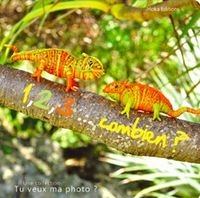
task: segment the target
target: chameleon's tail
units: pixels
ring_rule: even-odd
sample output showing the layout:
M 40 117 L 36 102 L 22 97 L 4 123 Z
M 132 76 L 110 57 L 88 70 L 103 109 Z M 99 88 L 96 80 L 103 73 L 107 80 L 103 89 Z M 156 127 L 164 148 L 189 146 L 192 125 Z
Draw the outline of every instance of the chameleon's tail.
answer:
M 8 48 L 12 49 L 13 52 L 16 53 L 18 52 L 18 48 L 14 45 L 5 44 L 4 46 Z
M 200 109 L 195 109 L 187 107 L 182 107 L 178 109 L 174 111 L 175 110 L 168 111 L 170 112 L 166 113 L 172 117 L 178 117 L 179 116 L 185 112 L 192 113 L 193 114 L 200 115 Z
M 18 53 L 18 49 L 15 45 L 5 44 L 4 46 L 11 49 L 13 52 L 13 53 L 10 59 L 13 61 L 24 60 L 32 60 L 33 58 L 31 54 L 27 53 Z

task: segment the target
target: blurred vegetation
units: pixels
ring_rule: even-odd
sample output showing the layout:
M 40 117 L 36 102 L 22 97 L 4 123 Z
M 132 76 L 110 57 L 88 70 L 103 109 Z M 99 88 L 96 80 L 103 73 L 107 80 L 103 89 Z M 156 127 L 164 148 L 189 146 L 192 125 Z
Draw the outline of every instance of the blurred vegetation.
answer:
M 188 8 L 179 10 L 173 16 L 146 22 L 120 21 L 109 14 L 102 12 L 104 8 L 98 9 L 76 9 L 77 1 L 43 0 L 39 1 L 27 0 L 2 0 L 0 6 L 0 63 L 7 63 L 9 55 L 7 50 L 2 46 L 6 43 L 14 43 L 20 51 L 27 50 L 53 47 L 66 49 L 78 57 L 83 52 L 99 58 L 105 66 L 106 74 L 99 80 L 91 83 L 83 83 L 81 86 L 88 90 L 102 94 L 102 88 L 111 81 L 128 79 L 152 85 L 160 89 L 170 100 L 175 108 L 179 106 L 191 106 L 195 108 L 200 108 L 200 63 L 199 59 L 200 47 L 200 25 L 199 21 L 200 13 Z M 100 147 L 92 155 L 100 156 L 95 166 L 101 166 L 105 168 L 98 168 L 95 178 L 98 178 L 99 188 L 103 192 L 111 197 L 119 197 L 120 193 L 115 192 L 107 183 L 118 185 L 117 189 L 126 193 L 127 197 L 170 197 L 198 197 L 200 193 L 200 166 L 192 164 L 169 161 L 170 160 L 123 156 L 115 151 L 108 152 L 108 148 Z M 20 113 L 1 107 L 0 112 L 0 155 L 9 163 L 13 163 L 9 156 L 16 156 L 16 147 L 14 143 L 17 139 L 25 146 L 34 147 L 33 140 L 38 141 L 44 136 L 59 145 L 65 152 L 69 149 L 87 148 L 93 142 L 86 136 L 67 129 L 58 129 L 44 122 L 30 118 Z M 29 70 L 31 64 L 27 62 L 17 62 L 9 65 L 25 70 Z M 195 116 L 185 114 L 181 118 L 199 123 L 200 119 Z M 137 1 L 128 2 L 138 6 L 146 6 L 150 1 Z M 0 168 L 0 181 L 5 180 L 3 169 Z M 46 154 L 42 154 L 37 157 L 42 158 L 48 165 L 48 159 L 44 159 Z M 49 147 L 46 143 L 42 143 L 38 148 Z M 58 5 L 57 9 L 50 13 L 48 8 L 54 8 Z M 67 7 L 69 2 L 74 5 L 74 9 Z M 65 3 L 65 7 L 59 7 L 59 3 Z M 152 4 L 160 1 L 151 0 Z M 45 169 L 40 169 L 46 175 Z M 56 175 L 54 168 L 52 175 Z M 91 7 L 94 8 L 95 1 Z

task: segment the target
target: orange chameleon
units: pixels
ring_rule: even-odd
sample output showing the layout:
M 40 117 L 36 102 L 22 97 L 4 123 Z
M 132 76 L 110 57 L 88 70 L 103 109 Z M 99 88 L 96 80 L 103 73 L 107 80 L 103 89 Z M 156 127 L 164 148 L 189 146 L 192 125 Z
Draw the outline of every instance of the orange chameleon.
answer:
M 66 88 L 67 93 L 70 89 L 76 92 L 76 88 L 79 84 L 73 80 L 76 78 L 82 80 L 92 80 L 101 77 L 104 73 L 103 66 L 100 61 L 96 58 L 83 53 L 81 58 L 78 59 L 71 55 L 65 50 L 61 49 L 41 49 L 29 51 L 22 52 L 18 52 L 17 46 L 11 45 L 4 45 L 7 47 L 12 49 L 14 53 L 11 57 L 11 61 L 25 60 L 29 60 L 34 62 L 38 64 L 35 73 L 31 76 L 37 78 L 37 81 L 40 82 L 41 74 L 44 70 L 45 71 L 58 77 L 65 78 L 67 83 Z
M 121 114 L 126 114 L 129 119 L 129 113 L 131 108 L 138 110 L 141 110 L 145 112 L 153 112 L 153 120 L 158 119 L 160 122 L 161 120 L 159 116 L 161 111 L 162 112 L 172 117 L 177 117 L 181 115 L 182 113 L 187 112 L 195 114 L 200 115 L 200 109 L 195 109 L 187 107 L 182 107 L 177 110 L 173 110 L 173 108 L 169 100 L 158 90 L 147 85 L 145 85 L 138 83 L 130 83 L 127 81 L 116 81 L 118 82 L 113 82 L 107 85 L 106 86 L 103 90 L 103 92 L 107 93 L 109 96 L 115 100 L 120 101 L 123 105 L 124 103 L 125 107 Z

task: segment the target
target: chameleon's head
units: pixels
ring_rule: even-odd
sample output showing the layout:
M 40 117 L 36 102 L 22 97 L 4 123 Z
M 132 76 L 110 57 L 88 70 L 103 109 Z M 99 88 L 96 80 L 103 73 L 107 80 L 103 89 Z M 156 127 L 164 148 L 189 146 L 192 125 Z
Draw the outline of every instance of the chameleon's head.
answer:
M 104 69 L 102 63 L 96 58 L 88 55 L 84 53 L 81 55 L 84 56 L 80 59 L 82 63 L 81 71 L 81 75 L 80 78 L 86 80 L 94 80 L 92 79 L 100 78 L 104 73 Z
M 117 81 L 107 84 L 105 88 L 103 90 L 104 93 L 111 94 L 121 94 L 127 86 L 128 84 L 128 80 L 124 81 Z

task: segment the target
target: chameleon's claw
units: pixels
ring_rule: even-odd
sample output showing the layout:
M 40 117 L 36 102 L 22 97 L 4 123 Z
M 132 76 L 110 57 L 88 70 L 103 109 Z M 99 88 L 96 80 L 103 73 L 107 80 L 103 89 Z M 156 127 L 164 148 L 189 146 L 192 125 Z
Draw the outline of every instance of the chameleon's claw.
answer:
M 153 109 L 153 120 L 157 120 L 156 119 L 160 121 L 161 121 L 161 118 L 159 117 L 160 113 L 160 110 L 161 108 L 159 103 L 155 103 L 157 104 L 154 104 Z
M 161 121 L 161 117 L 160 119 L 159 115 L 155 115 L 155 114 L 154 112 L 153 119 L 153 120 L 157 120 L 156 119 L 160 121 Z
M 66 88 L 65 91 L 68 92 L 69 92 L 70 88 Z
M 68 87 L 64 90 L 67 92 L 69 92 L 69 90 L 71 90 L 75 92 L 78 90 L 78 87 L 72 86 L 73 87 Z
M 35 73 L 31 75 L 31 77 L 36 78 L 37 78 L 37 82 L 38 82 L 42 81 L 39 79 L 41 79 L 41 75 L 37 74 L 39 73 Z
M 31 77 L 36 78 L 37 78 L 37 82 L 40 82 L 41 76 L 41 74 L 43 70 L 38 67 L 37 66 L 35 73 L 32 74 Z M 41 64 L 42 64 L 42 63 L 41 62 Z
M 119 113 L 122 114 L 122 115 L 126 113 L 127 118 L 129 118 L 129 112 L 128 110 L 127 112 L 125 108 L 124 110 Z
M 67 81 L 67 86 L 65 90 L 67 93 L 70 89 L 71 90 L 75 92 L 78 90 L 79 84 L 79 83 L 75 81 L 71 78 L 68 78 Z
M 72 88 L 71 86 L 71 90 L 75 92 L 78 90 L 78 87 L 73 86 Z

